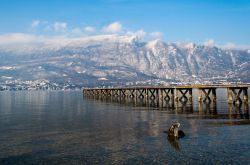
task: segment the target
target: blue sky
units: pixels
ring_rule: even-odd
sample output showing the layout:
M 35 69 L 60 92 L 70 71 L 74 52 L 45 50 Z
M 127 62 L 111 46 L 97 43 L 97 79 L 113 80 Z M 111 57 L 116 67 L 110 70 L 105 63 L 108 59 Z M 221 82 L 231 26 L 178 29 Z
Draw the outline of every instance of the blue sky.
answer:
M 162 39 L 167 42 L 194 42 L 200 44 L 205 43 L 212 44 L 216 43 L 221 45 L 226 44 L 250 45 L 250 0 L 40 0 L 0 0 L 0 20 L 1 24 L 0 31 L 0 35 L 12 33 L 20 33 L 49 36 L 54 35 L 95 35 L 111 33 L 115 33 L 123 35 L 132 32 L 143 32 L 149 36 Z

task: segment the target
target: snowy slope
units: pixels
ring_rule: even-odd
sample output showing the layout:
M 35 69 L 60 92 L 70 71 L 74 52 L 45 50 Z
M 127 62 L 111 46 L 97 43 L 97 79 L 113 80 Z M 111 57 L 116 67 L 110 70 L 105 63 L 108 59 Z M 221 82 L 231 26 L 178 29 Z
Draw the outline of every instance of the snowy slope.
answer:
M 216 47 L 212 47 L 197 45 L 190 43 L 181 44 L 177 43 L 168 43 L 158 40 L 143 42 L 135 36 L 123 36 L 107 35 L 105 36 L 91 37 L 63 40 L 48 40 L 37 43 L 20 45 L 16 46 L 10 45 L 0 45 L 0 81 L 13 80 L 30 80 L 45 79 L 54 82 L 61 82 L 70 81 L 76 83 L 92 83 L 101 80 L 116 81 L 114 82 L 125 81 L 134 81 L 154 79 L 161 79 L 165 81 L 188 81 L 193 82 L 197 80 L 216 78 L 223 79 L 240 79 L 243 81 L 250 81 L 248 77 L 250 70 L 250 54 L 249 50 L 244 51 L 234 50 L 224 50 Z

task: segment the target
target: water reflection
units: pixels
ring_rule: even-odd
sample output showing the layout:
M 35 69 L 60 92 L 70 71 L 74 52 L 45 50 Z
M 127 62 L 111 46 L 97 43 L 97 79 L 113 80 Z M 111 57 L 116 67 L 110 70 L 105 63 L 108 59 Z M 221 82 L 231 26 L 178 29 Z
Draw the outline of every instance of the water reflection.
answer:
M 249 119 L 249 108 L 247 103 L 242 104 L 242 103 L 240 104 L 229 104 L 228 111 L 229 119 L 234 119 L 238 118 L 243 119 Z
M 142 99 L 101 97 L 97 98 L 82 98 L 82 92 L 60 92 L 28 93 L 0 93 L 0 164 L 182 164 L 187 161 L 190 164 L 203 164 L 209 162 L 212 164 L 242 164 L 245 162 L 250 162 L 249 156 L 249 134 L 250 120 L 223 120 L 227 124 L 242 124 L 237 121 L 244 121 L 246 125 L 239 127 L 230 127 L 222 125 L 215 125 L 209 124 L 202 118 L 216 118 L 216 116 L 223 115 L 229 119 L 227 104 L 217 102 L 217 105 L 202 103 L 200 106 L 195 100 L 191 101 L 181 101 L 177 102 L 172 100 L 148 100 Z M 175 139 L 170 139 L 163 131 L 167 129 L 175 121 L 181 122 L 183 130 L 187 136 L 179 140 Z M 232 114 L 247 114 L 249 116 L 247 107 L 243 105 L 243 111 L 239 112 L 239 108 L 232 105 Z M 245 155 L 243 158 L 239 159 L 238 154 Z M 222 120 L 212 120 L 209 121 L 217 122 Z M 234 118 L 241 118 L 241 115 L 239 115 Z
M 198 110 L 200 114 L 204 114 L 217 115 L 218 111 L 217 113 L 217 103 L 215 102 L 199 102 L 198 105 Z
M 247 103 L 237 104 L 229 104 L 225 102 L 220 103 L 220 107 L 218 109 L 217 102 L 215 101 L 199 102 L 195 102 L 191 99 L 174 100 L 172 99 L 155 99 L 147 98 L 149 99 L 141 98 L 134 98 L 120 97 L 88 96 L 84 96 L 84 98 L 92 99 L 101 101 L 102 102 L 111 103 L 115 105 L 118 104 L 118 105 L 127 106 L 146 108 L 148 110 L 158 110 L 176 114 L 191 114 L 195 115 L 194 118 L 197 117 L 205 119 L 249 119 L 249 107 Z
M 179 142 L 179 139 L 176 137 L 172 136 L 168 136 L 167 138 L 169 143 L 170 143 L 172 147 L 176 149 L 178 151 L 180 151 L 181 150 Z

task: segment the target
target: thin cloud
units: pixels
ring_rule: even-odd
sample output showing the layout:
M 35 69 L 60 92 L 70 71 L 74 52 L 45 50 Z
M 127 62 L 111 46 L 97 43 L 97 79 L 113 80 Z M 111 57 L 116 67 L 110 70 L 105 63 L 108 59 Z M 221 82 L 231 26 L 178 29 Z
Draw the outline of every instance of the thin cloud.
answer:
M 126 33 L 126 35 L 133 36 L 137 37 L 138 40 L 143 40 L 147 34 L 143 29 L 141 29 L 135 32 L 132 32 L 130 31 Z
M 31 28 L 34 28 L 32 29 L 37 28 L 38 28 L 42 26 L 44 26 L 48 24 L 48 21 L 37 20 L 33 20 L 31 24 Z
M 80 41 L 83 43 L 89 43 L 89 41 L 108 41 L 106 40 L 114 41 L 118 40 L 123 41 L 133 41 L 131 40 L 139 41 L 143 41 L 149 35 L 143 30 L 139 30 L 135 32 L 129 32 L 124 35 L 118 35 L 114 34 L 110 35 L 97 35 L 87 36 L 83 33 L 80 35 L 76 34 L 76 35 L 64 35 L 46 36 L 21 33 L 15 33 L 0 35 L 0 48 L 6 51 L 14 51 L 22 53 L 29 53 L 35 50 L 47 49 L 48 48 L 49 49 L 54 46 L 55 46 L 56 49 L 58 46 L 63 46 L 69 43 L 69 42 L 73 42 L 76 41 L 77 43 Z M 250 45 L 239 45 L 232 43 L 228 43 L 224 45 L 216 45 L 220 48 L 225 49 L 230 49 L 245 50 L 249 49 L 249 54 L 250 52 Z M 78 29 L 74 29 L 77 30 L 74 32 L 79 32 Z
M 109 33 L 117 33 L 121 32 L 122 28 L 122 24 L 119 22 L 114 22 L 108 25 L 103 28 L 103 31 Z
M 163 34 L 164 33 L 160 32 L 156 31 L 158 32 L 153 32 L 149 33 L 149 36 L 156 39 L 161 39 L 163 36 Z
M 96 31 L 96 27 L 90 26 L 86 26 L 82 28 L 76 27 L 69 27 L 67 23 L 68 22 L 64 22 L 56 21 L 53 23 L 46 21 L 37 20 L 33 20 L 31 24 L 31 25 L 34 29 L 37 28 L 46 34 L 47 33 L 51 35 L 56 35 L 60 34 L 66 36 L 72 37 L 76 37 L 89 36 L 94 34 L 99 35 L 97 34 L 101 35 L 104 33 L 114 34 L 136 36 L 137 39 L 142 40 L 147 39 L 145 40 L 156 39 L 162 39 L 163 35 L 163 33 L 158 31 L 152 32 L 147 33 L 142 29 L 135 31 L 127 31 L 119 21 L 116 21 L 105 26 L 101 28 L 101 30 Z
M 86 26 L 84 29 L 85 32 L 94 32 L 95 30 L 95 28 L 91 26 Z
M 215 41 L 214 39 L 209 39 L 205 41 L 204 44 L 206 46 L 213 47 L 211 46 L 216 46 Z
M 63 32 L 67 30 L 67 23 L 65 22 L 55 22 L 52 27 L 53 27 L 54 30 L 58 32 Z
M 223 45 L 218 46 L 224 49 L 231 49 L 244 50 L 249 49 L 250 51 L 250 45 L 246 45 L 238 44 L 230 42 L 227 43 Z
M 70 31 L 74 34 L 81 34 L 82 32 L 80 28 L 74 28 Z
M 33 28 L 35 28 L 39 26 L 41 22 L 40 20 L 33 20 L 31 26 Z
M 224 44 L 217 44 L 214 39 L 210 39 L 206 40 L 203 44 L 204 44 L 204 46 L 212 47 L 216 46 L 215 47 L 223 48 L 221 49 L 236 50 L 243 50 L 250 49 L 250 45 L 246 45 L 238 44 L 232 42 L 228 42 Z
M 2 45 L 9 44 L 24 43 L 31 43 L 37 40 L 38 38 L 37 36 L 28 34 L 20 33 L 12 33 L 8 34 L 0 35 L 0 44 Z

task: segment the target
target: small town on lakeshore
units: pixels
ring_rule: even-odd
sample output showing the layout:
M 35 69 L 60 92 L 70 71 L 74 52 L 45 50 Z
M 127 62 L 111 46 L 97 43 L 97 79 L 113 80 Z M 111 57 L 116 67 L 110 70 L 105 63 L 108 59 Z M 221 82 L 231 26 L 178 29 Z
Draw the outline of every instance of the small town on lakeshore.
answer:
M 81 90 L 85 88 L 110 88 L 114 87 L 145 86 L 180 86 L 201 85 L 220 85 L 241 84 L 248 84 L 241 81 L 240 77 L 236 81 L 224 79 L 211 80 L 211 79 L 196 80 L 195 82 L 188 82 L 182 81 L 184 82 L 176 81 L 166 81 L 158 79 L 141 81 L 130 82 L 126 82 L 98 81 L 88 84 L 78 84 L 71 82 L 67 82 L 61 83 L 51 82 L 48 80 L 42 80 L 44 79 L 31 81 L 31 80 L 27 81 L 17 80 L 10 80 L 0 83 L 0 91 L 13 91 L 34 90 Z

